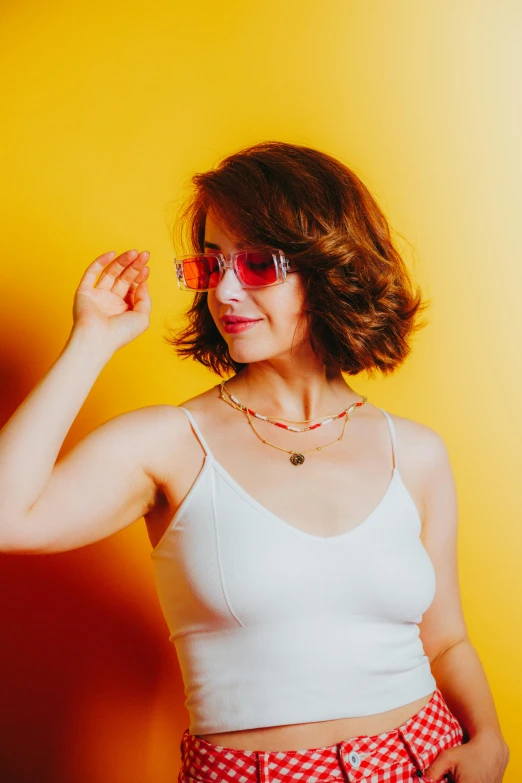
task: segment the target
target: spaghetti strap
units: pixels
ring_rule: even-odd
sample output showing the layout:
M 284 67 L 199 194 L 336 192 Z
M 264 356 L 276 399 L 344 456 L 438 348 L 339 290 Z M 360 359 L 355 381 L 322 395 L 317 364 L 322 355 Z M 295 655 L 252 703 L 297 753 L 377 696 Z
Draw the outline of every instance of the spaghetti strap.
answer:
M 207 456 L 212 457 L 212 454 L 205 439 L 202 434 L 191 412 L 186 408 L 182 406 L 177 406 L 184 411 L 188 418 Z
M 397 467 L 396 458 L 396 438 L 395 427 L 392 419 L 390 415 L 382 408 L 380 409 L 386 417 L 388 421 L 390 432 L 392 444 L 392 451 L 393 465 L 394 471 Z

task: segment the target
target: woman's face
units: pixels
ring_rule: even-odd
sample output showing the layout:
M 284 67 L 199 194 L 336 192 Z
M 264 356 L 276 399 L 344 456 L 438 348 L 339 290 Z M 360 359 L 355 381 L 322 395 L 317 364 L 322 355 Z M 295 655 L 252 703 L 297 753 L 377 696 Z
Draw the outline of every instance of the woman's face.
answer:
M 304 302 L 304 288 L 301 273 L 288 273 L 284 283 L 257 289 L 242 288 L 232 268 L 227 268 L 219 284 L 207 293 L 209 310 L 221 335 L 228 345 L 231 358 L 238 363 L 248 363 L 279 358 L 294 356 L 297 349 L 309 348 L 306 317 L 299 318 Z M 228 260 L 231 252 L 241 249 L 214 220 L 210 210 L 207 214 L 205 228 L 205 250 L 221 251 Z M 253 320 L 248 326 L 236 332 L 226 331 L 223 316 L 240 316 Z

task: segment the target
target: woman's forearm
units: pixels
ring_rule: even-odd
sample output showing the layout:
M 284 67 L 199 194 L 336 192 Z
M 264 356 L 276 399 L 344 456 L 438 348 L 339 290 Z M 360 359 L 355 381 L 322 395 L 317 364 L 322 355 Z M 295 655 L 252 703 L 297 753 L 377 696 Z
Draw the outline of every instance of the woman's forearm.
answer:
M 478 735 L 490 735 L 493 742 L 497 740 L 500 744 L 505 744 L 491 692 L 483 666 L 477 653 L 468 637 L 446 650 L 432 662 L 431 669 L 440 690 L 449 708 L 462 726 L 466 741 Z
M 2 530 L 7 535 L 7 528 L 23 517 L 44 491 L 50 478 L 61 447 L 70 428 L 97 378 L 110 356 L 89 334 L 72 331 L 64 348 L 50 369 L 27 396 L 0 431 L 0 549 L 2 541 Z

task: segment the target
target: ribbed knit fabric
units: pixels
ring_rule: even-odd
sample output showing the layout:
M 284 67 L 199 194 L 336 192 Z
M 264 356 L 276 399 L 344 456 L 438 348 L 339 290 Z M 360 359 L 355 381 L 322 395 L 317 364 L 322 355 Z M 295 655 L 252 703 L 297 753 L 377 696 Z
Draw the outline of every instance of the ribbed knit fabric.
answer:
M 391 710 L 432 693 L 437 687 L 421 642 L 418 624 L 435 596 L 435 571 L 420 538 L 421 522 L 414 502 L 403 482 L 395 458 L 395 429 L 390 415 L 383 410 L 389 423 L 395 467 L 386 493 L 365 520 L 343 534 L 325 537 L 308 534 L 279 518 L 250 496 L 213 457 L 190 411 L 182 407 L 206 453 L 204 465 L 169 526 L 151 554 L 158 595 L 183 676 L 191 734 L 204 734 L 369 715 Z

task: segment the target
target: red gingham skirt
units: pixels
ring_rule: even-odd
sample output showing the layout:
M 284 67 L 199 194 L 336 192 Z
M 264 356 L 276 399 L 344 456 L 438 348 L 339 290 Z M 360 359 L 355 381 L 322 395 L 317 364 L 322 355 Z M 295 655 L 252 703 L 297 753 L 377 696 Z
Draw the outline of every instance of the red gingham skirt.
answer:
M 216 745 L 189 733 L 186 728 L 181 741 L 182 766 L 177 783 L 409 783 L 434 783 L 423 772 L 442 750 L 462 744 L 465 737 L 461 726 L 449 709 L 439 689 L 436 689 L 428 703 L 417 713 L 394 730 L 371 736 L 363 735 L 326 747 L 285 751 L 262 751 L 233 749 Z

